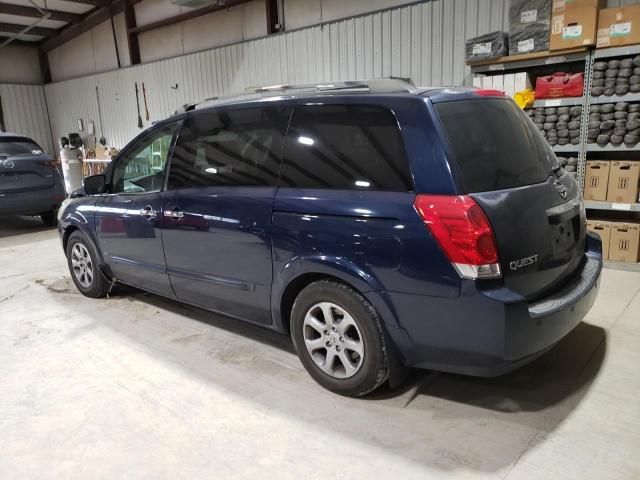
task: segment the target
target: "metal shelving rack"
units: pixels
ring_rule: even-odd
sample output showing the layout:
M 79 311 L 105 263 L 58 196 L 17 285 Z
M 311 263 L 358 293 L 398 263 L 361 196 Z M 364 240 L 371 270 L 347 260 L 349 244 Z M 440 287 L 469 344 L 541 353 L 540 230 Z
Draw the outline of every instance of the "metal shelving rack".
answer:
M 604 201 L 599 201 L 585 200 L 585 207 L 592 210 L 611 211 L 617 211 L 626 212 L 631 211 L 636 212 L 640 212 L 640 203 L 620 203 Z
M 475 63 L 471 66 L 472 73 L 485 73 L 498 72 L 512 70 L 520 70 L 535 67 L 559 64 L 570 62 L 580 62 L 591 56 L 589 50 L 584 49 L 579 51 L 561 51 L 551 54 L 542 53 L 535 58 L 529 58 L 520 60 L 515 57 L 502 57 L 497 59 Z
M 583 105 L 584 101 L 584 97 L 571 97 L 569 98 L 548 99 L 536 100 L 534 102 L 534 108 L 539 107 L 551 107 L 568 106 Z
M 533 68 L 572 62 L 585 62 L 584 79 L 584 95 L 580 97 L 538 100 L 534 101 L 534 107 L 582 106 L 581 126 L 580 135 L 581 143 L 577 145 L 557 145 L 551 148 L 557 153 L 578 153 L 578 158 L 577 180 L 583 190 L 584 185 L 587 155 L 599 152 L 624 152 L 629 153 L 640 152 L 640 143 L 632 147 L 607 145 L 603 147 L 596 144 L 587 144 L 588 121 L 591 104 L 615 103 L 619 101 L 632 102 L 640 102 L 640 93 L 632 93 L 622 96 L 591 96 L 591 89 L 593 65 L 596 60 L 627 56 L 640 55 L 640 44 L 631 46 L 606 48 L 571 52 L 553 53 L 523 60 L 502 58 L 496 59 L 494 63 L 484 62 L 477 64 L 471 64 L 471 72 L 489 74 L 512 70 L 525 70 Z M 631 211 L 633 215 L 640 211 L 640 203 L 628 204 L 608 202 L 585 201 L 586 210 L 601 212 L 620 212 L 624 215 Z M 628 271 L 635 271 L 640 272 L 640 263 L 629 263 L 608 261 L 604 263 L 608 267 Z
M 591 104 L 612 103 L 623 101 L 629 102 L 640 101 L 640 93 L 629 93 L 622 96 L 615 95 L 611 96 L 603 96 L 591 97 Z
M 618 215 L 631 215 L 635 219 L 640 209 L 640 203 L 618 203 L 602 201 L 585 201 L 585 206 L 588 211 L 604 213 L 614 213 Z M 593 72 L 593 63 L 598 60 L 604 60 L 624 56 L 631 56 L 640 54 L 640 45 L 632 45 L 634 46 L 616 47 L 601 49 L 596 49 L 591 51 L 590 71 Z M 614 103 L 621 101 L 628 102 L 640 102 L 640 93 L 631 93 L 621 96 L 616 95 L 610 96 L 591 96 L 591 80 L 589 84 L 585 91 L 585 105 L 583 109 L 588 117 L 591 105 L 595 104 Z M 586 165 L 587 155 L 600 152 L 606 152 L 610 153 L 617 152 L 635 154 L 639 160 L 640 143 L 630 147 L 625 145 L 615 146 L 609 144 L 605 146 L 600 146 L 596 144 L 586 144 L 584 159 L 580 161 L 584 169 Z M 631 263 L 606 261 L 605 266 L 619 270 L 640 272 L 640 263 Z M 579 185 L 584 189 L 584 177 Z M 586 142 L 586 131 L 582 140 Z
M 587 144 L 586 152 L 636 152 L 640 151 L 640 143 L 636 146 L 632 147 L 628 147 L 623 144 L 619 146 L 610 145 L 602 146 L 595 144 Z

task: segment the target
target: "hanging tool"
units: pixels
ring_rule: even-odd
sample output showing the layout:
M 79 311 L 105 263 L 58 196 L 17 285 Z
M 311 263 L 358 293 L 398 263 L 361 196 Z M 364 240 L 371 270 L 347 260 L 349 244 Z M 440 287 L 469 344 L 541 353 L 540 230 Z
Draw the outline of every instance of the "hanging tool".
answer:
M 96 97 L 97 101 L 98 113 L 100 125 L 100 135 L 99 142 L 102 146 L 106 146 L 106 140 L 104 136 L 103 127 L 103 123 L 100 98 L 98 86 L 95 87 L 96 91 Z
M 139 94 L 138 85 L 136 81 L 135 84 L 136 102 L 138 117 L 138 128 L 143 128 L 143 123 L 142 118 L 140 113 L 139 96 Z
M 149 114 L 147 101 L 146 90 L 144 82 L 142 82 L 143 97 L 145 110 L 145 117 L 147 122 L 148 122 L 150 117 Z

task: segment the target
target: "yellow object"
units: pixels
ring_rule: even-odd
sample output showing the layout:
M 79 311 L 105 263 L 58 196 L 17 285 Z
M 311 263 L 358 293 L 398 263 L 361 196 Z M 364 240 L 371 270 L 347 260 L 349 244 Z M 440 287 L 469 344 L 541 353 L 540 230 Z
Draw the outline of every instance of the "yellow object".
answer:
M 527 107 L 532 106 L 535 99 L 535 92 L 531 89 L 525 89 L 525 90 L 518 92 L 514 94 L 513 98 L 519 107 L 523 109 Z

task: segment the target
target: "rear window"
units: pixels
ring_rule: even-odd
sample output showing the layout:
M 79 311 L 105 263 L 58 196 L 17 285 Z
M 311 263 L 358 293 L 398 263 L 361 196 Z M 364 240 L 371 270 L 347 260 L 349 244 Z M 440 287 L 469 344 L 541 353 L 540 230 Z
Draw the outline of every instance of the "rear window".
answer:
M 375 106 L 341 105 L 307 105 L 296 106 L 288 133 L 282 169 L 281 184 L 288 187 L 399 191 L 404 192 L 412 190 L 412 180 L 404 148 L 403 140 L 395 117 L 389 109 Z
M 14 156 L 35 155 L 39 155 L 44 153 L 40 147 L 34 142 L 28 139 L 16 138 L 8 138 L 4 139 L 0 138 L 0 156 Z
M 444 127 L 467 192 L 479 192 L 506 189 L 543 182 L 549 177 L 554 164 L 554 154 L 524 112 L 513 102 L 507 99 L 488 99 L 461 100 L 434 104 L 435 108 Z

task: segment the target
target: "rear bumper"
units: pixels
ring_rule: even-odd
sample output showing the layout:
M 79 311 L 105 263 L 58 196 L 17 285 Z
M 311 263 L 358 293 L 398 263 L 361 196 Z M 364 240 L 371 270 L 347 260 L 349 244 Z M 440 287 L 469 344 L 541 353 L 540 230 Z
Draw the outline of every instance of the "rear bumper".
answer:
M 600 240 L 588 236 L 587 249 L 580 271 L 576 273 L 571 282 L 549 297 L 535 303 L 529 303 L 521 296 L 503 287 L 481 289 L 479 284 L 464 281 L 460 296 L 452 299 L 393 293 L 389 294 L 401 328 L 408 334 L 396 344 L 407 365 L 417 367 L 480 376 L 495 376 L 503 374 L 531 361 L 547 351 L 574 329 L 591 309 L 599 290 L 602 261 Z
M 59 182 L 55 182 L 52 186 L 48 188 L 16 193 L 0 193 L 0 215 L 4 216 L 13 215 L 34 215 L 57 209 L 65 197 L 64 189 Z

